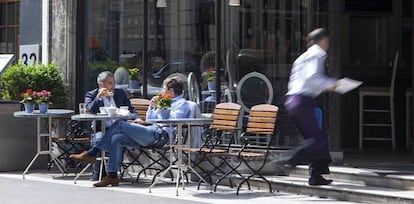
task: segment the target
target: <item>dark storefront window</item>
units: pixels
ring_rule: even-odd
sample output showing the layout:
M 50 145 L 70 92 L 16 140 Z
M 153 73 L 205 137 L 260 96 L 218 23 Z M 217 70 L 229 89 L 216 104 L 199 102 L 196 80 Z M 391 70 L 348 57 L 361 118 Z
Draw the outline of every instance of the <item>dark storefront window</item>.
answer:
M 0 0 L 0 54 L 9 53 L 15 54 L 15 56 L 18 56 L 18 37 L 19 23 L 18 19 L 19 19 L 18 13 L 19 9 L 19 1 L 13 0 Z
M 87 41 L 86 45 L 87 65 L 87 70 L 85 76 L 86 84 L 85 88 L 88 90 L 96 87 L 96 78 L 97 74 L 103 71 L 110 71 L 115 72 L 118 67 L 125 67 L 126 69 L 138 67 L 143 42 L 142 31 L 143 26 L 142 19 L 142 1 L 94 0 L 90 0 L 87 4 L 87 19 L 86 30 Z
M 282 145 L 291 145 L 297 142 L 300 135 L 293 124 L 289 119 L 284 111 L 284 96 L 287 91 L 287 85 L 291 67 L 294 61 L 305 49 L 306 34 L 311 30 L 318 27 L 328 27 L 328 0 L 314 1 L 296 0 L 292 1 L 276 0 L 244 0 L 239 7 L 234 7 L 226 6 L 226 32 L 224 37 L 226 40 L 226 68 L 230 70 L 233 83 L 233 87 L 238 86 L 241 79 L 249 73 L 254 72 L 258 72 L 264 75 L 270 80 L 272 87 L 270 91 L 273 91 L 273 98 L 272 103 L 280 107 L 281 111 L 278 122 L 283 125 L 279 132 L 281 141 L 278 142 Z M 269 91 L 265 83 L 256 78 L 250 81 L 251 84 L 256 79 L 256 90 L 242 88 L 239 92 L 243 96 L 237 96 L 238 101 L 243 100 L 250 106 L 266 102 L 266 97 L 258 98 L 258 95 L 263 96 L 269 96 Z
M 89 0 L 87 14 L 87 70 L 86 74 L 87 90 L 96 87 L 96 76 L 100 71 L 107 70 L 113 71 L 121 65 L 127 69 L 137 67 L 141 69 L 138 79 L 142 83 L 143 56 L 147 56 L 148 64 L 146 68 L 148 75 L 148 98 L 157 93 L 162 82 L 169 75 L 178 73 L 181 77 L 186 78 L 190 72 L 194 73 L 201 91 L 199 95 L 201 102 L 217 102 L 213 93 L 207 90 L 207 69 L 215 66 L 216 34 L 215 10 L 216 2 L 220 2 L 222 20 L 219 25 L 221 29 L 221 56 L 218 56 L 222 63 L 220 71 L 222 74 L 221 83 L 222 92 L 228 94 L 219 101 L 230 101 L 237 102 L 236 92 L 239 81 L 247 74 L 254 71 L 263 74 L 270 83 L 257 78 L 253 80 L 244 80 L 249 83 L 257 83 L 258 90 L 251 91 L 262 96 L 259 100 L 245 102 L 248 106 L 266 102 L 268 96 L 273 104 L 283 107 L 284 95 L 287 90 L 287 83 L 292 63 L 304 50 L 306 33 L 314 28 L 328 25 L 328 0 L 242 0 L 240 6 L 229 6 L 227 1 L 203 0 L 166 0 L 166 5 L 157 8 L 157 0 L 148 0 L 148 19 L 147 23 L 148 35 L 148 52 L 144 53 L 144 0 Z M 244 97 L 238 97 L 251 99 L 248 91 L 243 90 Z M 286 124 L 285 129 L 295 129 Z M 208 111 L 205 107 L 201 106 L 203 112 Z M 143 93 L 138 92 L 137 96 Z

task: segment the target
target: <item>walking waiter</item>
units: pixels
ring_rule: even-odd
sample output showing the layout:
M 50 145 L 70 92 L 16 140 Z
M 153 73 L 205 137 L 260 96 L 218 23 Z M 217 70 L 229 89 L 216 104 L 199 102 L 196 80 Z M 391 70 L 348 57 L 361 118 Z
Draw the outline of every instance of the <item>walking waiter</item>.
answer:
M 325 75 L 325 63 L 327 56 L 327 52 L 329 48 L 329 39 L 328 32 L 322 28 L 318 28 L 308 34 L 307 51 L 297 58 L 293 65 L 288 85 L 287 98 L 285 104 L 286 109 L 295 122 L 299 130 L 305 139 L 305 142 L 294 149 L 292 156 L 277 161 L 282 164 L 288 164 L 294 167 L 298 164 L 306 162 L 309 163 L 309 185 L 328 185 L 333 181 L 324 178 L 322 174 L 329 174 L 329 166 L 331 159 L 329 152 L 329 148 L 327 135 L 318 125 L 317 118 L 315 114 L 316 103 L 315 98 L 324 92 L 334 91 L 337 86 L 337 80 L 329 77 Z

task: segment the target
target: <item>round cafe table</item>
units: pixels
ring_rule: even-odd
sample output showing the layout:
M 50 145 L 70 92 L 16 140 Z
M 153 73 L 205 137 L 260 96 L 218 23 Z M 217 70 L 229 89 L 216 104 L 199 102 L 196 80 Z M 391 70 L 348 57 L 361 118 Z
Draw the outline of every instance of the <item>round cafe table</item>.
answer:
M 28 113 L 24 111 L 13 112 L 14 117 L 20 118 L 37 119 L 37 153 L 29 164 L 26 168 L 23 173 L 23 179 L 25 179 L 25 175 L 36 160 L 39 155 L 47 155 L 51 156 L 52 160 L 56 165 L 64 177 L 64 169 L 63 171 L 64 166 L 52 152 L 52 119 L 58 117 L 67 116 L 73 114 L 74 112 L 73 110 L 59 109 L 49 109 L 46 113 L 42 114 L 37 110 L 32 113 Z M 47 119 L 48 123 L 48 131 L 45 133 L 41 133 L 41 119 Z M 46 150 L 42 150 L 41 145 L 41 137 L 48 137 L 48 142 Z

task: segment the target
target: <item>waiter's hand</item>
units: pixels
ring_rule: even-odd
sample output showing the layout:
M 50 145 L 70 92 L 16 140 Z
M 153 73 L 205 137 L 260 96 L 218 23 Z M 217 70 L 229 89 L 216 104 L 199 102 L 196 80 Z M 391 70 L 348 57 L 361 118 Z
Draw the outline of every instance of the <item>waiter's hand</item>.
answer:
M 113 93 L 109 91 L 109 90 L 105 88 L 101 88 L 99 91 L 97 96 L 101 99 L 105 97 L 109 97 L 108 98 L 113 96 Z
M 338 86 L 338 82 L 334 82 L 336 83 L 331 87 L 326 90 L 329 92 L 334 92 Z
M 156 108 L 157 106 L 158 99 L 159 97 L 158 96 L 154 96 L 151 100 L 150 107 L 152 108 Z

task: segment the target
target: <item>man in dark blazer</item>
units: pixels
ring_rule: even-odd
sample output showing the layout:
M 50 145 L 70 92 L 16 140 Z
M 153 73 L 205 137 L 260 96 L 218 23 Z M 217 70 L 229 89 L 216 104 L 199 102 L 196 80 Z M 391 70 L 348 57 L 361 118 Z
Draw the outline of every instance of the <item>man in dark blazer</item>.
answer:
M 93 113 L 100 113 L 100 107 L 107 107 L 114 106 L 119 108 L 121 106 L 127 106 L 134 119 L 134 122 L 139 123 L 143 122 L 139 118 L 135 110 L 132 106 L 128 97 L 125 92 L 121 89 L 115 89 L 115 85 L 114 74 L 108 71 L 104 71 L 98 75 L 97 80 L 98 88 L 88 92 L 85 97 L 85 101 L 86 107 L 88 112 Z M 99 168 L 100 164 L 98 160 L 94 165 L 93 175 L 91 180 L 98 180 L 99 176 Z M 96 122 L 95 126 L 97 134 L 93 136 L 98 142 L 102 136 L 101 132 L 101 122 Z M 106 129 L 112 125 L 112 121 L 105 121 L 105 125 Z

